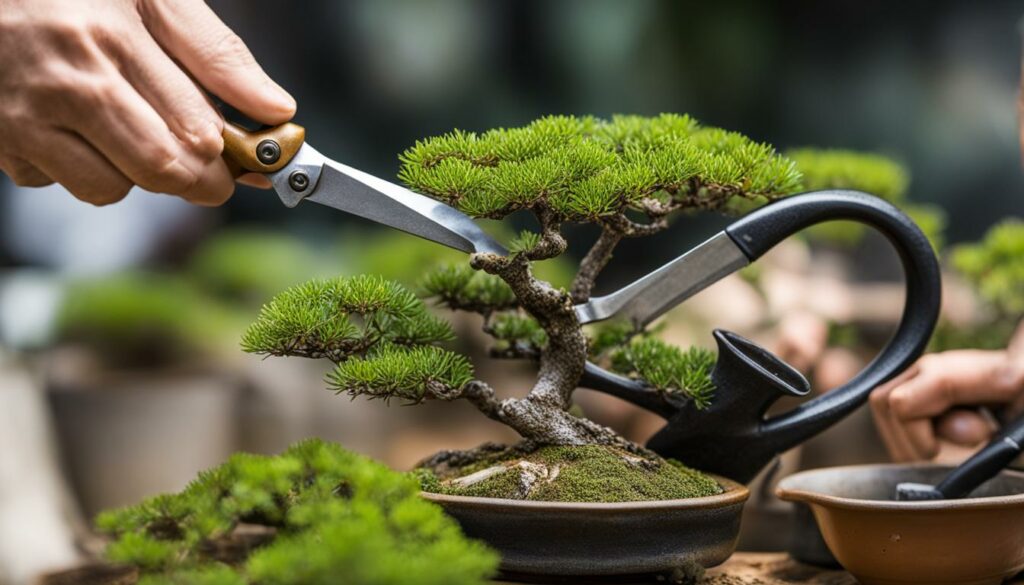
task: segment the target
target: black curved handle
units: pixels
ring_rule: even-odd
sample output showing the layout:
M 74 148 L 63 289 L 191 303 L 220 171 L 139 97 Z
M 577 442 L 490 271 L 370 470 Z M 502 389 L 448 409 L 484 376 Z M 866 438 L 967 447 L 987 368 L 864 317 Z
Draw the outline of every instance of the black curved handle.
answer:
M 982 449 L 952 471 L 936 488 L 946 498 L 958 498 L 966 496 L 981 484 L 995 476 L 1020 455 L 1024 441 L 1024 415 L 1007 425 Z
M 848 383 L 819 397 L 802 404 L 791 411 L 764 421 L 761 426 L 761 437 L 779 442 L 782 450 L 805 440 L 823 430 L 864 403 L 872 389 L 894 377 L 921 355 L 933 331 L 940 310 L 941 292 L 939 267 L 932 247 L 920 229 L 904 214 L 891 204 L 879 198 L 857 191 L 831 190 L 804 194 L 784 199 L 754 211 L 726 228 L 726 232 L 752 261 L 791 235 L 809 226 L 831 220 L 852 220 L 871 226 L 885 235 L 899 254 L 906 280 L 906 299 L 903 314 L 896 332 L 879 355 Z

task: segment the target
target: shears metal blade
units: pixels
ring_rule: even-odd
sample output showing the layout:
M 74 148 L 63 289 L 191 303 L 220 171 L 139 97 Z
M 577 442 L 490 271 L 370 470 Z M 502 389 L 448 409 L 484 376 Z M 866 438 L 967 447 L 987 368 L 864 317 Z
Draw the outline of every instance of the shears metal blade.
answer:
M 488 235 L 469 217 L 450 206 L 328 158 L 304 141 L 305 129 L 292 123 L 257 132 L 251 132 L 231 123 L 225 125 L 225 159 L 239 172 L 258 172 L 266 175 L 284 204 L 292 208 L 305 201 L 311 201 L 469 253 L 507 254 L 506 249 Z

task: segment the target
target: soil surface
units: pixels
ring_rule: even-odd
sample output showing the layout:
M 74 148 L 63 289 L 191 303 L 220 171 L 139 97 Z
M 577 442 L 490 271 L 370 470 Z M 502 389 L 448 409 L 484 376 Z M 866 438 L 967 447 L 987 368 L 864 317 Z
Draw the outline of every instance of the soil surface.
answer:
M 723 490 L 713 478 L 673 461 L 648 458 L 608 445 L 587 445 L 583 446 L 546 446 L 524 452 L 515 448 L 486 452 L 476 460 L 434 468 L 434 473 L 424 474 L 424 491 L 451 495 L 561 502 L 620 502 L 680 499 L 716 495 Z

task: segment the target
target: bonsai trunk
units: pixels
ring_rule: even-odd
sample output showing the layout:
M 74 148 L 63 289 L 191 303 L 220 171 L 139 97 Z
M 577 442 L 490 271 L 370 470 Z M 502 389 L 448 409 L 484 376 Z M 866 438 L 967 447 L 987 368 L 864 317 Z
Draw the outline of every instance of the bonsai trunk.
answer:
M 482 383 L 476 383 L 463 394 L 488 416 L 511 427 L 528 441 L 541 445 L 614 445 L 633 451 L 640 451 L 639 447 L 619 435 L 611 429 L 584 418 L 573 415 L 567 411 L 572 405 L 571 397 L 582 375 L 587 357 L 587 341 L 574 311 L 572 296 L 531 275 L 529 260 L 541 255 L 556 254 L 565 249 L 560 235 L 547 232 L 539 245 L 528 253 L 511 257 L 503 257 L 491 254 L 476 254 L 472 260 L 473 266 L 500 277 L 509 285 L 526 311 L 535 318 L 547 334 L 548 343 L 540 358 L 537 382 L 525 398 L 496 401 L 491 389 Z

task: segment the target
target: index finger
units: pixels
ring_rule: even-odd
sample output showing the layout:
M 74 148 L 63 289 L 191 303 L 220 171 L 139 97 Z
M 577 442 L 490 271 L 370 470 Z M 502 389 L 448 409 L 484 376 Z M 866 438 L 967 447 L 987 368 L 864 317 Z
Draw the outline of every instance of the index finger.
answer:
M 296 106 L 294 99 L 264 72 L 242 40 L 230 30 L 202 0 L 178 0 L 174 2 L 142 2 L 140 10 L 147 27 L 162 47 L 175 58 L 207 89 L 257 122 L 272 125 L 281 124 L 291 119 L 295 112 Z
M 1002 403 L 1015 398 L 1006 386 L 993 379 L 993 375 L 1004 362 L 1005 357 L 996 352 L 976 351 L 966 351 L 954 356 L 943 356 L 939 358 L 919 375 L 893 390 L 890 401 L 894 410 L 903 419 L 921 418 L 938 416 L 955 406 Z

